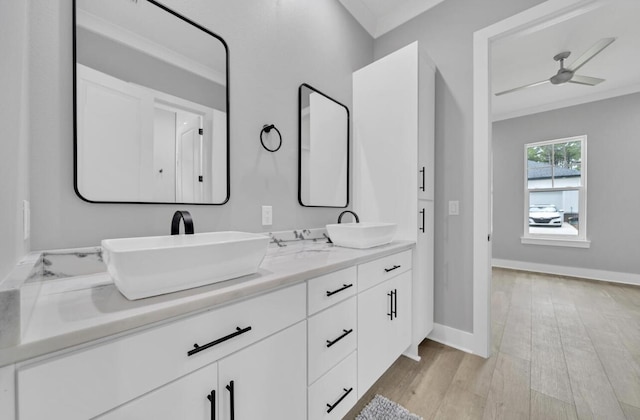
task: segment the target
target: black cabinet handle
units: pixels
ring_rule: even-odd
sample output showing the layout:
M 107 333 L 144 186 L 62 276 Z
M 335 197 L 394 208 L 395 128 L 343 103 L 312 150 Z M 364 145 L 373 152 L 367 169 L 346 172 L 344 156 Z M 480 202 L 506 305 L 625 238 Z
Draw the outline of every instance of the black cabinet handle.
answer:
M 425 209 L 423 208 L 420 212 L 422 219 L 422 225 L 419 229 L 420 231 L 424 233 L 425 231 Z
M 402 266 L 400 265 L 394 265 L 393 267 L 389 268 L 385 268 L 384 270 L 385 272 L 389 272 L 399 268 Z
M 216 406 L 215 397 L 216 393 L 213 389 L 209 395 L 207 395 L 207 399 L 209 399 L 211 407 L 211 412 L 210 416 L 211 420 L 215 420 L 215 412 Z
M 327 343 L 326 346 L 328 348 L 332 346 L 341 340 L 348 335 L 353 332 L 353 329 L 351 329 L 347 330 L 343 329 L 343 334 L 338 337 L 332 341 L 330 340 L 326 340 Z
M 199 346 L 196 342 L 193 349 L 187 352 L 188 356 L 191 356 L 199 352 L 209 348 L 226 341 L 230 339 L 245 333 L 251 330 L 253 327 L 249 326 L 245 328 L 236 327 L 236 331 L 228 335 L 213 341 L 202 346 Z
M 395 289 L 386 294 L 389 296 L 390 306 L 390 310 L 387 314 L 390 318 L 390 320 L 397 318 L 397 289 Z
M 327 411 L 327 413 L 329 413 L 339 405 L 348 395 L 353 389 L 352 387 L 347 390 L 348 389 L 344 388 L 342 389 L 346 392 L 332 405 L 330 404 L 326 404 L 328 408 Z
M 392 311 L 394 319 L 397 318 L 397 289 L 394 289 L 393 294 L 393 302 L 394 302 Z
M 349 288 L 353 286 L 353 284 L 343 284 L 343 287 L 333 291 L 326 291 L 326 296 L 328 297 L 340 292 Z
M 229 391 L 230 407 L 230 415 L 229 420 L 234 420 L 235 416 L 234 401 L 234 381 L 232 380 L 226 387 L 227 391 Z
M 425 168 L 423 165 L 422 170 L 421 168 L 419 172 L 422 174 L 422 186 L 420 188 L 421 191 L 425 191 Z

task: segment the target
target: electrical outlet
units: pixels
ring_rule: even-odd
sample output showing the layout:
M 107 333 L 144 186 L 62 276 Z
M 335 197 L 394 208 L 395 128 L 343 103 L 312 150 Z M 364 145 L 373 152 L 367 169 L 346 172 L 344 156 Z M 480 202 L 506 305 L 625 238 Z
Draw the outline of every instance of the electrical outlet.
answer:
M 459 215 L 459 201 L 455 200 L 457 201 L 449 201 L 449 215 L 455 215 L 455 216 Z
M 262 225 L 264 226 L 268 226 L 272 225 L 272 221 L 273 213 L 272 206 L 264 206 L 263 204 L 262 209 Z
M 23 239 L 26 240 L 30 237 L 30 205 L 29 201 L 25 200 L 23 200 Z

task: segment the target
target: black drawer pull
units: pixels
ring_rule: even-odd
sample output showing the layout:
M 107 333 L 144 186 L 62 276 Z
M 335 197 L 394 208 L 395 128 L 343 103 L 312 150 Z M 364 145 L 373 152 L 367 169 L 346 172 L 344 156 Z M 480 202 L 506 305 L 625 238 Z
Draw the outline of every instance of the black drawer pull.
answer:
M 422 225 L 419 229 L 420 231 L 424 233 L 425 231 L 425 209 L 423 208 L 420 212 L 422 219 Z
M 210 403 L 211 408 L 211 412 L 210 416 L 211 420 L 215 420 L 215 411 L 216 407 L 215 398 L 216 393 L 213 389 L 209 395 L 207 395 L 207 399 L 209 400 L 211 404 Z
M 240 327 L 236 327 L 236 331 L 226 336 L 213 341 L 202 346 L 200 346 L 196 343 L 193 350 L 188 351 L 188 356 L 191 356 L 201 351 L 209 348 L 226 341 L 230 339 L 245 333 L 251 330 L 253 328 L 250 326 L 242 329 Z
M 340 292 L 349 288 L 353 286 L 353 284 L 343 284 L 343 287 L 333 291 L 326 291 L 326 296 L 328 297 Z
M 230 415 L 229 419 L 232 420 L 236 419 L 235 418 L 235 414 L 234 387 L 234 381 L 232 380 L 225 388 L 229 391 L 230 409 Z
M 326 404 L 328 408 L 327 413 L 329 413 L 341 403 L 348 395 L 353 389 L 354 388 L 349 388 L 348 390 L 345 388 L 342 389 L 346 392 L 332 405 L 330 404 Z
M 421 185 L 420 190 L 424 192 L 425 190 L 425 169 L 424 165 L 420 171 L 419 171 L 422 175 L 422 187 Z
M 347 330 L 343 329 L 343 334 L 338 337 L 334 340 L 333 341 L 329 340 L 326 340 L 327 343 L 326 346 L 328 348 L 332 346 L 348 335 L 353 332 L 353 329 L 351 329 Z
M 386 272 L 390 272 L 401 267 L 401 265 L 395 265 L 391 268 L 385 268 L 384 271 Z

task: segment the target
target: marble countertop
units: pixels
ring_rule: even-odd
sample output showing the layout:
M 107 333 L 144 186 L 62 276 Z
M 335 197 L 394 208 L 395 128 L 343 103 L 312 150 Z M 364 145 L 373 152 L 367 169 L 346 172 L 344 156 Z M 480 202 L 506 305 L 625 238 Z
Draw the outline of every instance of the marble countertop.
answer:
M 300 240 L 287 243 L 285 247 L 277 241 L 270 244 L 266 256 L 257 273 L 215 284 L 134 301 L 129 301 L 119 292 L 106 272 L 100 272 L 40 282 L 26 282 L 23 287 L 35 287 L 32 283 L 37 283 L 37 294 L 26 321 L 22 325 L 19 344 L 0 349 L 0 366 L 22 361 L 77 345 L 167 320 L 266 292 L 384 256 L 412 248 L 415 243 L 408 241 L 395 241 L 390 244 L 363 250 L 338 247 L 320 240 Z

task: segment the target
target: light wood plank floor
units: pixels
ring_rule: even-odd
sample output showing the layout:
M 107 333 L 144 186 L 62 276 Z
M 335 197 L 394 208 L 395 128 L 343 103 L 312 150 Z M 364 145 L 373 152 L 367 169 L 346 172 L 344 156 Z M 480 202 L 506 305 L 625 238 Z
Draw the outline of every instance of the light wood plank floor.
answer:
M 402 405 L 425 419 L 640 419 L 640 287 L 622 285 L 494 268 L 492 284 L 492 357 L 486 360 L 426 339 L 418 348 L 422 359 L 419 363 L 402 356 L 371 388 L 344 419 L 353 419 L 375 394 L 380 394 Z

